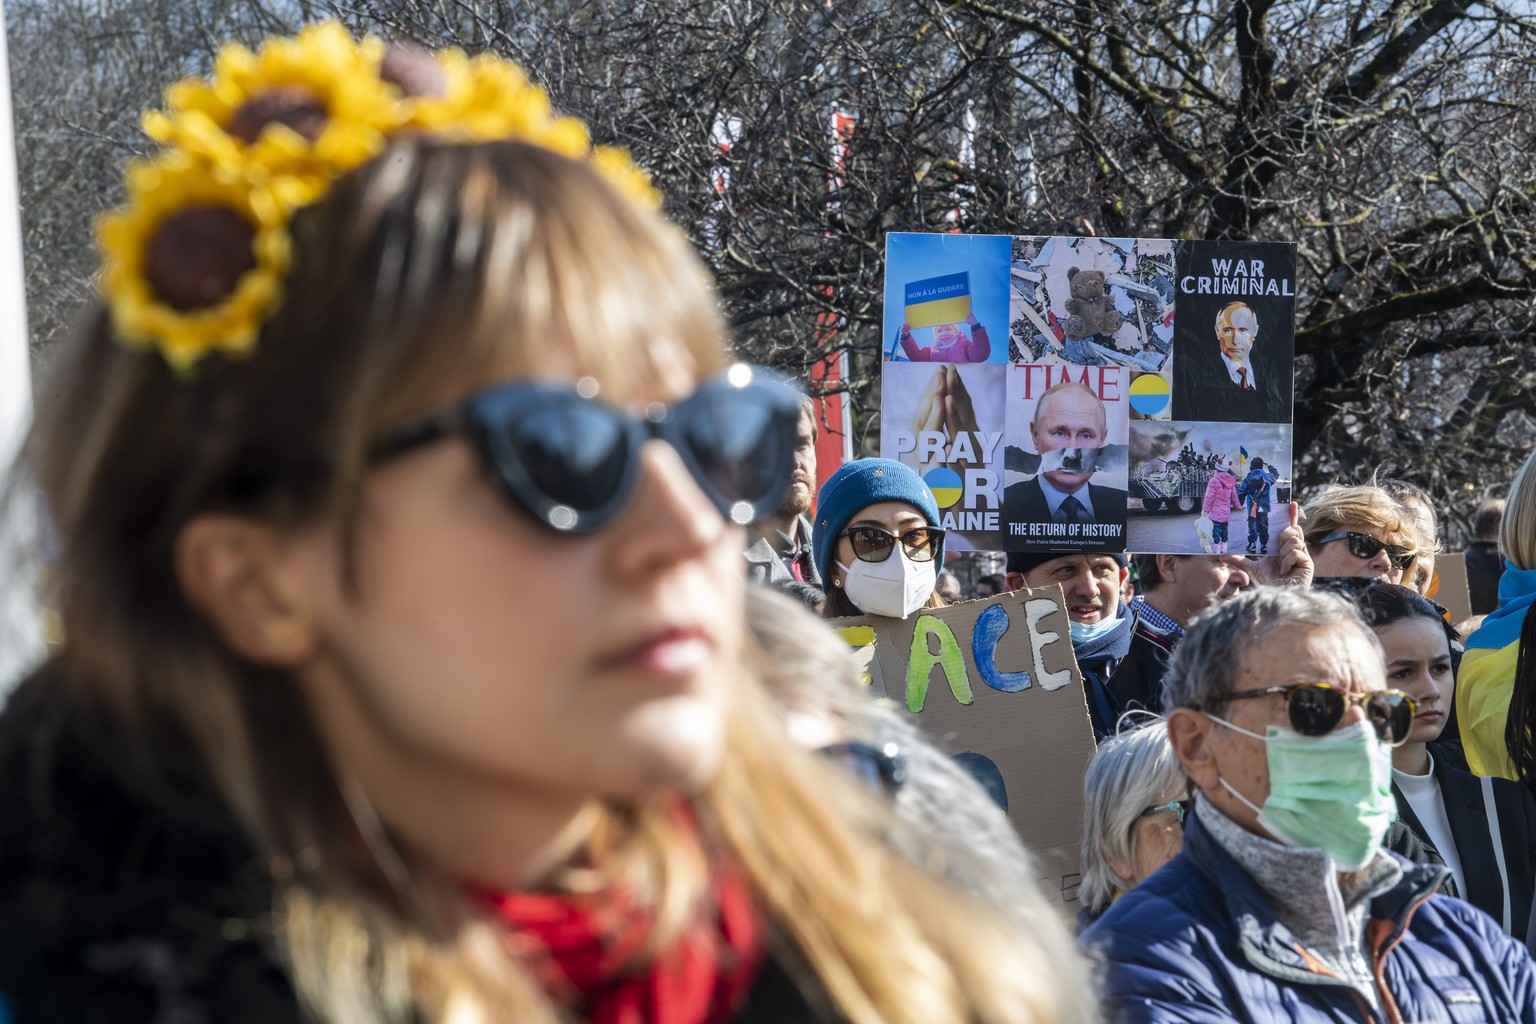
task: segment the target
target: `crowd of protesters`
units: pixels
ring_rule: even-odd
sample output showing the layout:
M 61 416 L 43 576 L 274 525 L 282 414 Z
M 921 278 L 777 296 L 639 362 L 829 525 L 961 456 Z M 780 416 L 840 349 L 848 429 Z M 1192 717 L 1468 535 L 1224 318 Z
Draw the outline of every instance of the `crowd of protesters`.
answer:
M 1476 521 L 1475 629 L 1463 637 L 1432 598 L 1440 521 L 1428 495 L 1405 480 L 1329 486 L 1300 508 L 1272 501 L 1273 468 L 1180 454 L 1214 473 L 1203 511 L 1220 525 L 1213 554 L 1017 553 L 963 596 L 933 492 L 906 464 L 869 457 L 837 467 L 816 492 L 814 406 L 774 373 L 730 362 L 708 275 L 620 152 L 597 149 L 509 64 L 353 40 L 334 24 L 220 59 L 215 86 L 184 85 L 149 129 L 164 151 L 130 176 L 126 208 L 103 223 L 102 301 L 56 368 L 24 458 L 60 540 L 51 568 L 63 639 L 0 710 L 0 1020 L 19 1022 L 705 1022 L 1536 1021 L 1536 739 L 1536 454 Z M 1059 587 L 1097 751 L 1084 777 L 1040 780 L 1085 789 L 1077 935 L 1036 885 L 1026 821 L 1016 831 L 987 787 L 902 712 L 871 699 L 830 618 L 911 615 L 964 599 Z M 305 70 L 348 79 L 348 103 L 300 84 Z M 1290 517 L 1271 543 L 1268 516 Z

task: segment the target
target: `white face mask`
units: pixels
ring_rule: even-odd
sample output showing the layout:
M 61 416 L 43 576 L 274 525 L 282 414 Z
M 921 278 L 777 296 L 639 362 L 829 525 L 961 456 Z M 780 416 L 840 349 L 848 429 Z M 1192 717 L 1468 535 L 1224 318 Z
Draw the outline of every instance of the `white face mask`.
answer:
M 1075 620 L 1070 621 L 1069 627 L 1072 641 L 1079 644 L 1099 638 L 1112 631 L 1121 623 L 1118 617 L 1111 616 L 1103 618 L 1097 623 L 1082 623 Z
M 903 619 L 924 605 L 934 590 L 937 576 L 935 562 L 913 562 L 906 555 L 903 546 L 897 543 L 892 554 L 880 563 L 855 559 L 852 566 L 837 563 L 845 572 L 844 589 L 850 601 L 865 613 Z

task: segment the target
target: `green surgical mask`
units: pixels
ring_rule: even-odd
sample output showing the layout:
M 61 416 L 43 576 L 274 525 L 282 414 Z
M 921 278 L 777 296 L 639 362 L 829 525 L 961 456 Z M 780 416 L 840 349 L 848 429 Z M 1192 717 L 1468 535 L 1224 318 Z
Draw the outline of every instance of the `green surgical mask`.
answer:
M 1330 855 L 1341 870 L 1360 870 L 1372 859 L 1397 814 L 1391 787 L 1391 753 L 1363 723 L 1316 738 L 1271 725 L 1263 737 L 1214 716 L 1207 716 L 1226 727 L 1266 743 L 1270 791 L 1261 809 L 1223 779 L 1217 780 L 1229 793 L 1258 814 L 1258 823 L 1283 844 L 1301 848 L 1320 848 Z

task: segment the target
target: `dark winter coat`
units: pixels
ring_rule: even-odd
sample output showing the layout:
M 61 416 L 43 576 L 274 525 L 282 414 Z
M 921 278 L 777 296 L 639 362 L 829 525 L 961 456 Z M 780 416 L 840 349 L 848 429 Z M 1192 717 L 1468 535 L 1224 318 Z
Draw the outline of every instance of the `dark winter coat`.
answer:
M 1081 938 L 1083 946 L 1100 956 L 1111 1021 L 1193 1024 L 1410 1021 L 1419 1024 L 1533 1024 L 1536 1020 L 1536 972 L 1524 946 L 1502 933 L 1496 923 L 1465 902 L 1434 894 L 1447 869 L 1405 863 L 1402 881 L 1372 901 L 1365 935 L 1386 1017 L 1371 1012 L 1361 995 L 1340 979 L 1318 972 L 1253 879 L 1204 829 L 1197 814 L 1187 818 L 1182 851 L 1174 860 L 1116 902 Z
M 264 941 L 263 917 L 272 900 L 267 872 L 211 785 L 185 737 L 163 728 L 151 762 L 104 713 L 93 713 L 69 698 L 63 682 L 44 673 L 20 685 L 0 715 L 0 892 L 0 991 L 6 994 L 15 1023 L 71 1022 L 280 1024 L 301 1021 L 291 988 Z
M 1117 716 L 1132 710 L 1143 710 L 1158 714 L 1163 713 L 1163 683 L 1172 653 L 1183 634 L 1160 629 L 1138 613 L 1132 629 L 1132 637 L 1128 652 L 1115 668 L 1108 682 L 1108 693 L 1117 710 Z
M 1490 822 L 1483 790 L 1483 779 L 1436 758 L 1434 772 L 1468 891 L 1456 894 L 1502 922 L 1508 898 L 1509 934 L 1525 937 L 1536 884 L 1536 800 L 1522 784 L 1505 779 L 1489 778 L 1497 821 Z M 1431 849 L 1438 853 L 1418 816 L 1395 782 L 1392 787 L 1401 820 Z M 1494 835 L 1500 838 L 1495 848 Z
M 1073 644 L 1074 653 L 1083 679 L 1084 693 L 1096 742 L 1115 731 L 1122 711 L 1110 693 L 1110 681 L 1121 661 L 1130 653 L 1136 617 L 1122 604 L 1118 611 L 1120 621 L 1116 628 L 1097 638 Z
M 282 1024 L 302 1021 L 293 990 L 274 953 L 266 920 L 273 896 L 269 872 L 211 784 L 187 737 L 167 725 L 154 730 L 154 742 L 131 741 L 114 718 L 70 697 L 65 683 L 44 671 L 19 686 L 0 713 L 0 1019 L 12 1024 Z M 776 959 L 768 960 L 736 1021 L 795 1022 L 818 1019 Z
M 1262 469 L 1256 468 L 1249 471 L 1238 485 L 1237 496 L 1249 508 L 1257 506 L 1259 510 L 1266 513 L 1271 510 L 1271 488 L 1279 474 L 1271 466 Z

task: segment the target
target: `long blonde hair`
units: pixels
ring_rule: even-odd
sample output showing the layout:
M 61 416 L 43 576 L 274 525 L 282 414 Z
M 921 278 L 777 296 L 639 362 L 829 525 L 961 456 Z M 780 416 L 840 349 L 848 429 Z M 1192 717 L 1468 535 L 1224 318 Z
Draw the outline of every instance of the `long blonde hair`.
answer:
M 1522 464 L 1511 482 L 1504 508 L 1500 530 L 1500 548 L 1504 556 L 1521 569 L 1536 568 L 1536 451 L 1533 451 Z
M 401 414 L 461 393 L 498 367 L 531 374 L 570 364 L 614 381 L 605 391 L 621 402 L 655 388 L 665 373 L 653 339 L 676 340 L 705 375 L 725 363 L 720 317 L 704 270 L 675 230 L 621 196 L 591 169 L 524 143 L 459 144 L 403 137 L 298 217 L 288 295 L 248 360 L 207 359 L 189 380 L 173 374 L 156 355 L 118 346 L 100 310 L 61 369 L 28 451 L 62 539 L 57 602 L 67 640 L 47 670 L 68 681 L 75 699 L 106 707 L 150 749 L 160 723 L 171 722 L 198 750 L 218 788 L 274 870 L 276 946 L 303 1002 L 320 1021 L 404 1020 L 557 1022 L 563 1013 L 452 884 L 398 858 L 384 830 L 338 781 L 292 677 L 235 657 L 184 598 L 173 569 L 173 542 L 191 516 L 217 508 L 283 524 L 333 522 L 345 541 L 353 537 L 369 438 Z M 989 911 L 959 898 L 881 841 L 888 814 L 829 776 L 830 769 L 787 743 L 763 678 L 775 668 L 749 647 L 728 726 L 728 752 L 717 777 L 693 799 L 699 834 L 681 828 L 660 802 L 606 806 L 587 846 L 591 874 L 627 888 L 655 914 L 654 950 L 705 909 L 711 861 L 739 864 L 793 964 L 842 1017 L 854 1022 L 1073 1021 L 1090 1013 L 1075 955 L 1008 932 Z

